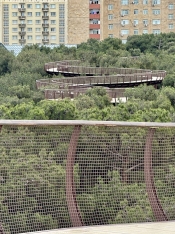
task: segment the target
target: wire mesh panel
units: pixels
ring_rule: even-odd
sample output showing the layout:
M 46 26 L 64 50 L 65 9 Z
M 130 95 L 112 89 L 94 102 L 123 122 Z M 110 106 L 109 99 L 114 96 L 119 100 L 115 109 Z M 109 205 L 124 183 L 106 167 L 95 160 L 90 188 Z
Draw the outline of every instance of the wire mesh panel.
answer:
M 36 122 L 32 121 L 28 124 L 19 121 L 20 127 L 9 121 L 8 124 L 2 125 L 0 136 L 0 227 L 3 233 L 19 233 L 86 225 L 94 225 L 158 221 L 175 219 L 175 146 L 175 124 L 170 127 L 160 126 L 154 129 L 154 124 L 142 127 L 127 123 L 120 124 L 116 122 L 95 122 L 96 124 L 86 121 L 82 124 L 76 121 L 55 121 L 53 127 L 50 121 Z

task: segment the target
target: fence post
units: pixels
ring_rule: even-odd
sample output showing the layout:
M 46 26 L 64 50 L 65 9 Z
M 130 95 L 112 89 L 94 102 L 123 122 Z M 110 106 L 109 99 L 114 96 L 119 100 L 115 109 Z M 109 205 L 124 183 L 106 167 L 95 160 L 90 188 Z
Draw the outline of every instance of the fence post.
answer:
M 144 174 L 146 186 L 146 189 L 151 207 L 153 212 L 156 219 L 156 221 L 167 221 L 168 219 L 164 212 L 157 195 L 156 190 L 154 183 L 154 176 L 152 166 L 152 143 L 155 130 L 155 128 L 150 128 L 147 135 L 146 140 L 144 155 Z
M 74 181 L 74 177 L 73 173 L 76 150 L 80 133 L 81 131 L 81 126 L 75 126 L 71 137 L 69 146 L 68 151 L 67 157 L 66 172 L 66 197 L 68 208 L 69 213 L 71 222 L 74 227 L 81 226 L 83 226 L 83 223 L 76 199 L 76 193 Z

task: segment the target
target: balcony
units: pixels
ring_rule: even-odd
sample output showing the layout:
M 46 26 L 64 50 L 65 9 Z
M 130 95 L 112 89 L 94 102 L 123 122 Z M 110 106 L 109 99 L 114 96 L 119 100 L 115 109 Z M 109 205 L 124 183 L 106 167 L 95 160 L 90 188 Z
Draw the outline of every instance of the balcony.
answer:
M 49 43 L 49 39 L 42 39 L 42 42 L 45 43 Z
M 89 4 L 89 9 L 100 9 L 100 4 Z
M 89 37 L 91 39 L 95 39 L 100 40 L 100 34 L 90 34 Z
M 49 18 L 49 16 L 42 16 L 43 21 L 44 20 L 48 20 Z
M 19 20 L 25 20 L 26 18 L 26 16 L 19 16 L 19 18 L 18 16 Z
M 26 27 L 26 24 L 19 24 L 20 29 L 21 28 Z
M 21 12 L 25 12 L 26 10 L 26 8 L 18 8 L 18 11 Z
M 89 17 L 89 19 L 100 19 L 100 14 L 90 14 Z
M 42 35 L 44 36 L 48 36 L 49 35 L 49 31 L 42 31 Z
M 47 12 L 49 11 L 49 8 L 48 7 L 44 7 L 43 9 L 42 7 L 42 11 Z
M 49 24 L 47 23 L 48 24 L 44 23 L 43 22 L 42 27 L 49 27 Z
M 89 27 L 89 29 L 100 29 L 100 24 L 90 24 Z
M 26 39 L 19 39 L 19 43 L 22 44 L 26 43 Z
M 19 35 L 22 36 L 23 36 L 27 33 L 24 31 L 19 31 Z

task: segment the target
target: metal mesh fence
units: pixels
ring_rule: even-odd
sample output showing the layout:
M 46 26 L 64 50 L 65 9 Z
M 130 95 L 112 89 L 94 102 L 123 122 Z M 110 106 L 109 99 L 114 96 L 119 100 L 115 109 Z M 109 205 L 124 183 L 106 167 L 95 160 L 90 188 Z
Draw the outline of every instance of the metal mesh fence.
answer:
M 0 223 L 1 233 L 19 233 L 69 227 L 74 226 L 142 222 L 149 222 L 175 219 L 175 124 L 154 124 L 110 122 L 64 121 L 1 121 L 0 144 Z

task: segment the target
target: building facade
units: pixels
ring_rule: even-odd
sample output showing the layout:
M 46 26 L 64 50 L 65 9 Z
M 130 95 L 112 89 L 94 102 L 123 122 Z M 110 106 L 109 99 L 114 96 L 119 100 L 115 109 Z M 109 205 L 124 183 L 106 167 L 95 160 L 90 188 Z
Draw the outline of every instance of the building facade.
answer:
M 60 44 L 78 44 L 82 42 L 86 42 L 90 37 L 98 40 L 102 40 L 108 37 L 120 38 L 125 43 L 129 35 L 138 35 L 148 33 L 152 33 L 157 34 L 162 33 L 175 32 L 175 0 L 0 0 L 0 42 L 6 45 L 16 45 L 49 44 L 53 45 Z
M 56 0 L 58 1 L 50 0 L 48 2 L 40 0 L 30 0 L 26 1 L 20 0 L 19 1 L 13 0 L 0 0 L 0 42 L 6 45 L 13 45 L 17 44 L 22 45 L 26 44 L 30 45 L 35 44 L 56 44 L 65 43 L 67 40 L 67 4 L 67 0 Z

